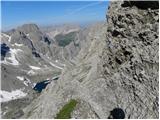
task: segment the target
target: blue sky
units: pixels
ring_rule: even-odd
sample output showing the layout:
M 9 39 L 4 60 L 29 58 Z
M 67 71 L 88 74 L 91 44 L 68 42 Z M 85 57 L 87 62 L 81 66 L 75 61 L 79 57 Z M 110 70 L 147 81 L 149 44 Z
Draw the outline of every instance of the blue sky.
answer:
M 2 15 L 2 30 L 4 30 L 16 27 L 16 26 L 21 25 L 25 23 L 35 23 L 39 25 L 62 24 L 60 23 L 79 23 L 79 24 L 87 22 L 103 21 L 105 18 L 106 10 L 108 6 L 108 1 L 58 1 L 60 2 L 54 1 L 2 1 L 1 7 L 2 12 L 1 17 Z

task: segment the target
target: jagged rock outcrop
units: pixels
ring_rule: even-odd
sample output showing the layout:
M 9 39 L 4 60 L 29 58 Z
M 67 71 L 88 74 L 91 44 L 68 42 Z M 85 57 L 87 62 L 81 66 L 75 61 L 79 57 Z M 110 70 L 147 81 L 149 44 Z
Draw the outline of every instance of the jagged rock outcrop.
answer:
M 158 37 L 158 24 L 159 20 L 158 16 L 159 10 L 157 6 L 157 2 L 153 2 L 156 7 L 148 6 L 144 9 L 139 8 L 139 4 L 143 5 L 143 2 L 132 2 L 125 6 L 123 1 L 119 1 L 117 2 L 111 2 L 107 15 L 107 24 L 101 24 L 92 28 L 88 35 L 87 39 L 89 39 L 88 47 L 80 51 L 76 65 L 65 68 L 59 80 L 49 85 L 45 91 L 25 109 L 23 118 L 54 118 L 65 103 L 71 99 L 77 99 L 79 103 L 72 115 L 73 118 L 107 118 L 110 116 L 110 112 L 115 108 L 121 108 L 125 113 L 125 118 L 159 118 L 158 113 L 158 109 L 159 105 L 158 100 L 158 74 L 159 68 L 158 43 L 159 45 Z M 150 5 L 145 2 L 144 5 Z
M 159 22 L 158 15 L 159 11 L 158 7 L 158 1 L 154 2 L 146 1 L 131 1 L 130 5 L 134 6 L 127 6 L 123 7 L 124 3 L 120 4 L 119 2 L 115 3 L 111 3 L 109 11 L 107 15 L 107 20 L 108 24 L 106 42 L 107 44 L 103 52 L 102 56 L 103 74 L 106 81 L 106 85 L 108 89 L 114 93 L 109 96 L 116 99 L 115 104 L 116 105 L 112 104 L 112 109 L 115 107 L 121 107 L 125 112 L 127 118 L 158 118 L 158 73 L 159 69 L 158 64 L 159 66 L 158 45 L 159 44 L 158 27 Z M 146 9 L 141 9 L 142 7 L 146 7 Z M 153 10 L 148 8 L 155 8 Z
M 17 28 L 17 30 L 24 32 L 26 34 L 28 34 L 34 32 L 40 31 L 39 27 L 35 24 L 31 23 L 33 24 L 29 23 L 31 24 L 25 24 Z

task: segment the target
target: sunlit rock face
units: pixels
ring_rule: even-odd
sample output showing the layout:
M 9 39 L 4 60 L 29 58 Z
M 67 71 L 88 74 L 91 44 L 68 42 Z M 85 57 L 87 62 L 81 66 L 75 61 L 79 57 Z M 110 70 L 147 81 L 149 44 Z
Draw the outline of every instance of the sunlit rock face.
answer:
M 74 99 L 78 101 L 77 105 L 71 114 L 71 118 L 132 118 L 136 119 L 141 118 L 147 119 L 152 118 L 159 118 L 158 111 L 159 104 L 158 103 L 158 79 L 159 63 L 158 48 L 159 42 L 158 40 L 159 36 L 158 34 L 159 30 L 158 26 L 159 22 L 159 10 L 157 5 L 157 1 L 148 2 L 144 1 L 119 1 L 115 2 L 111 2 L 107 13 L 106 14 L 106 23 L 95 24 L 80 33 L 84 36 L 84 41 L 80 42 L 80 50 L 74 59 L 74 62 L 67 63 L 62 72 L 58 80 L 52 82 L 42 91 L 40 96 L 33 101 L 27 107 L 23 109 L 24 114 L 20 118 L 48 118 L 52 119 L 57 117 L 56 116 L 66 103 L 72 99 Z M 66 50 L 69 45 L 73 46 L 68 50 L 74 51 L 73 42 L 70 44 L 63 48 L 63 53 L 61 50 L 62 55 L 67 56 Z M 37 67 L 30 66 L 31 68 L 38 69 Z M 34 69 L 29 74 L 34 74 Z M 53 44 L 57 41 L 53 40 Z
M 115 2 L 111 3 L 109 11 L 107 14 L 107 21 L 108 23 L 106 35 L 106 46 L 103 52 L 102 57 L 103 70 L 103 74 L 106 80 L 107 89 L 109 89 L 114 93 L 109 95 L 111 97 L 115 104 L 111 104 L 105 103 L 113 108 L 117 107 L 121 107 L 125 112 L 127 118 L 158 118 L 158 106 L 159 108 L 158 99 L 158 84 L 159 58 L 158 54 L 159 34 L 158 36 L 159 27 L 158 29 L 159 20 L 158 16 L 159 12 L 159 5 L 158 1 L 125 1 L 123 2 Z

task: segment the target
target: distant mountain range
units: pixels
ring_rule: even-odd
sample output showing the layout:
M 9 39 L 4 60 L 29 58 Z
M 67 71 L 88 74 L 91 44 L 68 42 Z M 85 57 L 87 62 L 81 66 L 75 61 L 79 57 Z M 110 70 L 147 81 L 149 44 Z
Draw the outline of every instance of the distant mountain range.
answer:
M 87 43 L 86 39 L 86 35 L 89 31 L 89 28 L 82 28 L 77 25 L 66 25 L 68 24 L 58 26 L 48 27 L 39 28 L 36 24 L 25 24 L 14 29 L 10 30 L 6 32 L 1 32 L 1 66 L 2 70 L 1 83 L 2 87 L 1 88 L 1 102 L 11 102 L 17 99 L 28 98 L 32 98 L 34 95 L 35 97 L 33 88 L 35 87 L 37 83 L 47 80 L 53 80 L 53 78 L 60 75 L 63 69 L 67 66 L 73 66 L 77 55 L 82 48 Z M 14 106 L 13 108 L 10 108 L 9 112 L 13 110 Z
M 37 119 L 47 118 L 51 119 L 58 118 L 87 119 L 85 118 L 99 119 L 116 118 L 138 119 L 159 118 L 159 114 L 158 110 L 159 106 L 159 88 L 158 84 L 159 70 L 159 47 L 159 30 L 158 26 L 159 22 L 159 1 L 112 1 L 106 14 L 106 22 L 95 23 L 85 27 L 81 27 L 77 25 L 66 25 L 43 27 L 39 28 L 36 24 L 25 24 L 9 31 L 1 33 L 1 89 L 0 93 L 1 97 L 2 109 L 1 114 L 3 118 L 28 118 Z

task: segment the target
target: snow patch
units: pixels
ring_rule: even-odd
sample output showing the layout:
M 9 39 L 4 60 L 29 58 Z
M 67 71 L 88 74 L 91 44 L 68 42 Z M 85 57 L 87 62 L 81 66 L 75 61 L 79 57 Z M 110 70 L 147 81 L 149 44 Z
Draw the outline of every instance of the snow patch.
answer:
M 24 45 L 22 44 L 15 43 L 14 45 L 16 46 L 20 46 L 19 47 Z
M 1 33 L 3 36 L 7 37 L 9 42 L 11 41 L 11 36 L 7 35 L 8 34 Z
M 32 87 L 32 85 L 31 81 L 27 78 L 25 78 L 23 84 L 24 82 L 25 86 L 27 86 L 31 85 Z
M 13 100 L 24 97 L 28 94 L 23 92 L 24 91 L 19 90 L 11 91 L 11 92 L 0 90 L 0 102 L 6 102 L 12 100 Z
M 32 88 L 34 88 L 35 87 L 37 83 L 33 83 Z
M 21 51 L 23 50 L 17 49 L 10 49 L 11 57 L 7 58 L 10 60 L 11 60 L 12 64 L 15 65 L 19 65 L 19 63 L 16 58 L 16 54 Z
M 34 66 L 28 66 L 32 69 L 37 70 L 42 69 L 40 67 Z
M 28 85 L 27 81 L 25 81 L 23 82 L 25 86 L 29 86 Z
M 9 54 L 10 52 L 11 56 L 7 58 L 6 56 L 5 59 L 6 60 L 1 61 L 1 63 L 15 65 L 19 65 L 19 63 L 16 58 L 16 56 L 18 52 L 22 52 L 22 50 L 18 49 L 12 49 L 11 47 Z M 9 61 L 8 62 L 8 60 L 9 60 Z
M 52 82 L 50 81 L 45 81 L 44 83 L 46 84 Z
M 21 81 L 25 80 L 24 79 L 24 77 L 19 76 L 15 77 Z
M 31 70 L 27 72 L 27 74 L 32 75 L 34 75 L 36 73 L 32 70 Z
M 22 80 L 25 86 L 29 86 L 29 85 L 33 86 L 31 82 L 28 78 L 20 77 L 22 76 L 17 76 L 17 80 L 18 78 L 21 82 Z
M 36 84 L 37 83 L 33 83 L 29 80 L 31 79 L 25 78 L 23 84 L 24 82 L 25 86 L 31 86 L 33 89 L 34 87 Z
M 51 62 L 49 62 L 52 66 L 60 69 L 64 69 L 63 68 L 56 65 Z

